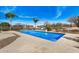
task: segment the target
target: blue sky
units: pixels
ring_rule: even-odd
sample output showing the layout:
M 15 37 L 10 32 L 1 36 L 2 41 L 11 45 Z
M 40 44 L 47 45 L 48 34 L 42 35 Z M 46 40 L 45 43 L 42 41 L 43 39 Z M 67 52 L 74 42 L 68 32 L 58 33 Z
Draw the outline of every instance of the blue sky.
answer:
M 63 23 L 67 23 L 68 18 L 74 16 L 78 16 L 79 14 L 79 6 L 0 6 L 0 22 L 7 22 L 8 21 L 5 16 L 6 13 L 11 12 L 19 16 L 12 19 L 13 20 L 12 24 L 20 23 L 33 25 L 34 24 L 32 20 L 32 18 L 37 17 L 35 18 L 39 18 L 40 22 L 39 20 L 38 25 L 40 25 L 47 21 L 51 23 L 56 23 L 60 22 Z

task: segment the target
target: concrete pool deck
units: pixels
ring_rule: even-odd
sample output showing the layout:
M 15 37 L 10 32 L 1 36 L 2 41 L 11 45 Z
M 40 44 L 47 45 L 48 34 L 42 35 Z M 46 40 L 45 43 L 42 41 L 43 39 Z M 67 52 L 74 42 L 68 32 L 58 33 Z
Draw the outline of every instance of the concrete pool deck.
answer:
M 70 53 L 68 52 L 74 53 L 79 52 L 79 49 L 77 48 L 75 48 L 75 46 L 79 46 L 79 43 L 72 40 L 69 40 L 63 37 L 58 40 L 57 42 L 53 42 L 43 39 L 29 35 L 20 33 L 21 32 L 12 31 L 8 31 L 8 33 L 14 33 L 20 36 L 19 38 L 18 38 L 13 42 L 7 46 L 3 47 L 5 48 L 0 49 L 0 52 L 5 53 L 54 53 L 52 52 L 56 53 L 60 52 L 61 53 Z M 65 36 L 70 36 L 68 35 L 73 36 L 74 36 L 74 37 L 79 35 L 77 34 L 72 35 L 67 33 Z

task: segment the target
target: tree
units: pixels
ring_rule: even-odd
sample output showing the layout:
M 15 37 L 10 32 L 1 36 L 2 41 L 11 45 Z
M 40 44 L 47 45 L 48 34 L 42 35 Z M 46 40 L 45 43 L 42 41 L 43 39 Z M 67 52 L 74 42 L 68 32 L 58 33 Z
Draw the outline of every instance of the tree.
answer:
M 2 31 L 2 27 L 0 22 L 0 31 Z
M 1 30 L 9 30 L 10 24 L 7 22 L 3 22 L 0 24 L 2 28 Z
M 45 30 L 50 31 L 52 30 L 52 26 L 49 22 L 45 22 L 44 27 Z
M 2 31 L 1 21 L 0 22 L 0 31 Z M 0 18 L 1 19 L 1 16 Z
M 35 30 L 36 28 L 36 23 L 40 20 L 36 18 L 33 18 L 33 22 L 35 23 Z
M 17 24 L 13 25 L 13 29 L 16 30 L 22 30 L 24 26 L 24 25 L 20 23 L 15 23 Z
M 67 21 L 74 24 L 78 27 L 79 27 L 79 16 L 75 16 L 73 17 L 72 17 Z
M 6 13 L 5 16 L 9 19 L 10 25 L 10 31 L 12 27 L 11 23 L 12 25 L 12 17 L 13 19 L 16 15 L 12 13 L 8 12 L 10 13 Z
M 59 30 L 63 28 L 63 24 L 61 23 L 56 23 L 54 27 L 54 29 Z

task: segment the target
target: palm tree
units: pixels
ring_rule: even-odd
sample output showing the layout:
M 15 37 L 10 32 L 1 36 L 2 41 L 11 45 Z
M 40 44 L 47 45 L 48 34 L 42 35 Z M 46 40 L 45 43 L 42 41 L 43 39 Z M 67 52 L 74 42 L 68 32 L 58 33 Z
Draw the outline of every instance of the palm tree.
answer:
M 33 18 L 33 22 L 35 23 L 35 30 L 36 28 L 36 23 L 40 20 L 36 18 Z
M 10 27 L 10 31 L 12 28 L 12 24 L 11 26 L 12 22 L 12 17 L 13 19 L 16 15 L 12 13 L 9 12 L 4 15 L 9 19 Z

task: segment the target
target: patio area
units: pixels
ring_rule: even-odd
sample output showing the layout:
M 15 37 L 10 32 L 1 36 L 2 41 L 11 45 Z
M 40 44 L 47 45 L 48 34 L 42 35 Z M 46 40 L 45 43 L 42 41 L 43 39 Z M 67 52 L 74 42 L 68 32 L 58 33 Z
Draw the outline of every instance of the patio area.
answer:
M 6 32 L 9 33 L 11 35 L 10 33 L 14 33 L 20 36 L 10 44 L 1 49 L 0 50 L 1 53 L 22 53 L 20 52 L 25 53 L 39 53 L 37 52 L 42 53 L 53 53 L 51 52 L 58 53 L 56 52 L 64 53 L 68 53 L 69 52 L 74 53 L 79 52 L 79 49 L 75 47 L 78 46 L 79 46 L 79 43 L 75 41 L 64 38 L 65 37 L 69 36 L 67 37 L 75 36 L 73 37 L 79 36 L 74 34 L 73 35 L 66 33 L 66 35 L 58 40 L 57 42 L 53 42 L 46 40 L 36 37 L 30 35 L 26 35 L 19 32 L 13 31 L 8 31 L 10 32 Z M 6 33 L 5 36 L 7 36 Z

